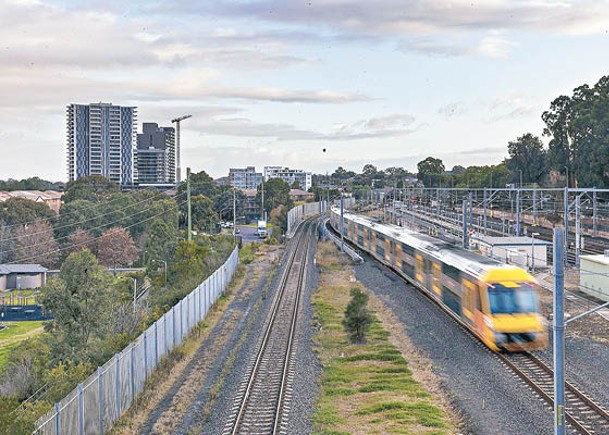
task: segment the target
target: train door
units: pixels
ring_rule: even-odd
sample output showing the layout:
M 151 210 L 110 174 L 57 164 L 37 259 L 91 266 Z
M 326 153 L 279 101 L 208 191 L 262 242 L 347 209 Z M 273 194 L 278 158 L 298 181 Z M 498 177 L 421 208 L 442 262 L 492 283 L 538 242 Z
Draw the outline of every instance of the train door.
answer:
M 475 331 L 479 337 L 484 338 L 484 330 L 485 326 L 483 318 L 484 318 L 482 310 L 482 296 L 481 294 L 482 290 L 482 286 L 476 286 L 474 294 L 474 327 Z
M 395 265 L 398 270 L 401 270 L 402 266 L 402 253 L 401 244 L 397 244 L 397 246 L 395 246 L 394 259 L 395 257 Z
M 432 282 L 432 290 L 439 296 L 441 296 L 441 277 L 442 275 L 441 270 L 441 266 L 433 261 L 432 266 L 432 273 L 433 277 Z
M 424 260 L 421 254 L 416 253 L 418 254 L 415 254 L 416 264 L 415 274 L 416 278 L 419 283 L 424 283 Z
M 463 314 L 467 321 L 470 325 L 474 323 L 474 312 L 476 311 L 475 304 L 476 295 L 478 292 L 477 286 L 470 281 L 464 277 L 463 282 L 464 297 L 462 302 L 463 306 Z

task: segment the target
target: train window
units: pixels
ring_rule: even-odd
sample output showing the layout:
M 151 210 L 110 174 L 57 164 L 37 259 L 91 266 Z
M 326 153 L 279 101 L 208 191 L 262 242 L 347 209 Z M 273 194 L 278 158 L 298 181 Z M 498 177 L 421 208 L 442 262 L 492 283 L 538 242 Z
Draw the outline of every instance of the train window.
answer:
M 415 252 L 415 249 L 412 247 L 408 245 L 404 244 L 402 244 L 402 251 L 412 256 L 414 256 Z
M 395 255 L 396 249 L 396 247 L 395 242 L 391 241 L 390 244 L 390 253 L 394 255 Z
M 414 266 L 408 263 L 403 261 L 402 264 L 402 270 L 408 277 L 413 278 L 414 278 Z
M 357 238 L 357 242 L 359 245 L 363 245 L 364 243 L 364 238 L 362 236 L 358 236 Z
M 442 273 L 447 276 L 453 279 L 454 280 L 459 281 L 461 273 L 460 270 L 452 266 L 443 263 L 442 266 Z
M 376 235 L 378 240 L 381 241 L 385 241 L 385 239 L 384 235 L 380 234 L 382 233 L 377 233 Z
M 533 288 L 525 284 L 520 287 L 506 287 L 499 283 L 495 283 L 489 286 L 488 292 L 490 308 L 491 312 L 495 314 L 504 313 L 528 313 L 537 311 L 537 296 Z
M 384 257 L 385 253 L 385 252 L 384 248 L 380 247 L 381 246 L 376 246 L 376 253 L 381 256 Z

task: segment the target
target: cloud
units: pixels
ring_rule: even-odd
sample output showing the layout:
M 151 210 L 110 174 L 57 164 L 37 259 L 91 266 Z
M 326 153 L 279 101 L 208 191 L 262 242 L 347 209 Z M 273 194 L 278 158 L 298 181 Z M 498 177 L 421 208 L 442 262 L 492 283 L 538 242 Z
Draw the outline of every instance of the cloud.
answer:
M 501 0 L 478 2 L 418 0 L 406 2 L 402 0 L 380 0 L 376 1 L 346 0 L 302 2 L 288 2 L 277 0 L 264 0 L 251 2 L 220 1 L 199 3 L 176 4 L 175 9 L 187 13 L 206 13 L 226 17 L 237 17 L 281 24 L 300 25 L 304 27 L 317 26 L 329 30 L 330 34 L 347 34 L 373 37 L 383 35 L 424 35 L 449 29 L 458 30 L 466 29 L 487 31 L 500 28 L 559 33 L 596 33 L 605 29 L 609 21 L 609 6 L 607 2 L 566 0 L 561 1 L 541 0 L 534 1 L 522 0 Z
M 410 115 L 397 114 L 383 117 L 360 120 L 347 124 L 335 124 L 333 128 L 328 131 L 317 131 L 300 129 L 291 124 L 271 123 L 258 123 L 244 117 L 222 118 L 204 118 L 193 120 L 193 125 L 201 134 L 243 137 L 272 138 L 278 141 L 301 141 L 305 140 L 318 141 L 350 141 L 363 139 L 401 137 L 414 132 L 422 126 L 411 127 L 415 119 Z
M 536 106 L 527 99 L 516 94 L 512 94 L 498 98 L 487 104 L 488 112 L 490 116 L 487 122 L 496 122 L 506 120 L 516 119 L 528 116 L 537 113 L 541 113 L 540 108 Z
M 443 115 L 447 119 L 449 119 L 460 115 L 466 113 L 468 109 L 464 103 L 460 102 L 452 102 L 442 106 L 438 110 L 438 114 Z

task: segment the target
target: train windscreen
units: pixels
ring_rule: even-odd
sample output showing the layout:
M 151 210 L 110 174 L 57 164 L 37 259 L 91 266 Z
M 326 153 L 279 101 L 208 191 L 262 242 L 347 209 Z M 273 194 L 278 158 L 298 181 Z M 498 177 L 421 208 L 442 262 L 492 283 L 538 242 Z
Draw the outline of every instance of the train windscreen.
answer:
M 535 289 L 528 284 L 524 283 L 519 283 L 517 287 L 507 287 L 499 283 L 494 283 L 488 287 L 488 291 L 490 310 L 492 314 L 517 313 L 528 313 L 537 311 L 537 295 Z

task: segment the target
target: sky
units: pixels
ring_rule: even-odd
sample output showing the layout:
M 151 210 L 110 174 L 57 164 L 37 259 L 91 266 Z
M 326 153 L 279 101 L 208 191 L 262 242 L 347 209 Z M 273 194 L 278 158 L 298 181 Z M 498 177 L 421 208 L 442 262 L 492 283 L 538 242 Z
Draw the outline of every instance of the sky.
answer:
M 105 102 L 138 107 L 138 132 L 145 121 L 169 127 L 172 119 L 189 113 L 192 117 L 182 123 L 182 167 L 197 172 L 204 170 L 215 178 L 227 175 L 230 167 L 278 165 L 321 173 L 341 167 L 358 172 L 369 162 L 381 169 L 397 165 L 416 172 L 416 164 L 429 156 L 442 159 L 445 167 L 496 164 L 507 157 L 507 143 L 526 133 L 543 134 L 542 114 L 559 95 L 571 95 L 574 88 L 586 83 L 592 85 L 609 71 L 609 1 L 543 0 L 435 1 L 413 0 L 316 0 L 96 1 L 0 0 L 0 179 L 38 177 L 54 181 L 66 180 L 66 106 L 71 103 Z

